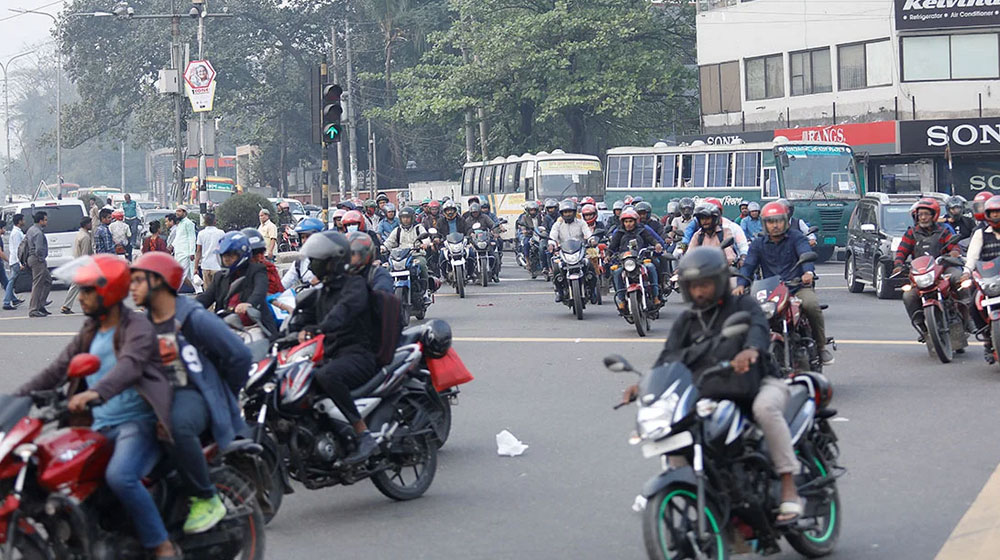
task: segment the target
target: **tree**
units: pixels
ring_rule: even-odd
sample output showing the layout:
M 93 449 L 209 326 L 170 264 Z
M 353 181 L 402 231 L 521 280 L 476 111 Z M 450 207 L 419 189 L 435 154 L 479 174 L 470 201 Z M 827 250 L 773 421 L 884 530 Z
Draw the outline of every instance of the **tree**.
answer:
M 218 227 L 224 231 L 233 231 L 249 227 L 255 227 L 260 223 L 258 218 L 260 209 L 267 209 L 272 216 L 277 215 L 274 206 L 266 197 L 251 193 L 245 193 L 232 196 L 217 207 L 215 213 Z

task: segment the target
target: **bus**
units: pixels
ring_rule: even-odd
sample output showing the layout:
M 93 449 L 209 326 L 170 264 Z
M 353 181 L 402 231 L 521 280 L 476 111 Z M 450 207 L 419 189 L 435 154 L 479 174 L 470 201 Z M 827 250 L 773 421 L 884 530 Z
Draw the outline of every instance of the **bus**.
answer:
M 499 157 L 489 161 L 467 163 L 463 168 L 461 187 L 462 202 L 473 196 L 489 199 L 493 211 L 502 219 L 506 218 L 509 222 L 504 238 L 513 238 L 515 231 L 513 223 L 522 212 L 526 200 L 543 200 L 550 198 L 561 200 L 566 198 L 591 196 L 597 201 L 604 200 L 604 179 L 601 162 L 597 156 L 582 154 L 568 154 L 558 148 L 550 153 L 543 151 L 536 154 L 524 154 L 520 156 Z
M 226 177 L 206 176 L 208 200 L 208 207 L 211 208 L 229 199 L 232 195 L 237 193 L 237 188 L 234 180 Z M 198 178 L 192 177 L 185 180 L 187 184 L 188 188 L 186 189 L 188 194 L 184 201 L 185 204 L 196 205 L 200 204 Z
M 109 198 L 116 194 L 121 194 L 121 189 L 117 187 L 98 186 L 98 187 L 77 188 L 68 192 L 68 196 L 72 198 L 78 198 L 91 195 L 97 198 L 102 205 L 108 197 Z M 66 186 L 65 182 L 63 186 L 65 191 Z
M 652 204 L 656 213 L 663 213 L 669 200 L 685 197 L 700 199 L 713 196 L 723 202 L 725 215 L 732 220 L 738 216 L 740 202 L 756 201 L 762 204 L 780 198 L 788 199 L 795 205 L 795 216 L 820 229 L 817 235 L 817 252 L 821 260 L 830 259 L 837 247 L 846 247 L 847 222 L 862 194 L 853 151 L 849 145 L 841 143 L 793 141 L 779 137 L 771 142 L 719 145 L 709 145 L 698 142 L 688 146 L 669 146 L 661 142 L 652 147 L 621 147 L 609 149 L 607 153 L 607 191 L 608 202 L 639 195 Z

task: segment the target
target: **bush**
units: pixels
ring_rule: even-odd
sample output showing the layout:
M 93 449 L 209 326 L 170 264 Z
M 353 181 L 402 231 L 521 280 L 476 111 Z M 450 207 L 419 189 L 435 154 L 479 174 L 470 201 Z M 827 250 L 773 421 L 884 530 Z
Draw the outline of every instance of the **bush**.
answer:
M 270 212 L 272 217 L 276 215 L 276 210 L 273 204 L 263 196 L 251 193 L 236 194 L 215 208 L 216 226 L 223 231 L 232 231 L 250 227 L 256 227 L 260 224 L 259 217 L 260 209 L 265 208 Z

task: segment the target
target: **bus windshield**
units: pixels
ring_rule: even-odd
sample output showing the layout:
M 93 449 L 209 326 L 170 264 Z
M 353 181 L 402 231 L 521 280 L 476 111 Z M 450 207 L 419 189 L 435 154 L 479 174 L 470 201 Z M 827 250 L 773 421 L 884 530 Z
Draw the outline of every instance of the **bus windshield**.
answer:
M 208 194 L 209 201 L 218 204 L 224 202 L 230 198 L 233 194 L 231 190 L 209 189 Z
M 554 161 L 538 161 L 540 179 L 537 189 L 536 198 L 540 199 L 553 198 L 557 199 L 591 196 L 598 200 L 603 200 L 604 183 L 600 162 L 587 160 L 558 160 Z
M 849 147 L 841 146 L 818 145 L 812 146 L 793 145 L 776 147 L 786 198 L 793 200 L 842 199 L 855 200 L 860 198 L 858 183 L 852 152 Z

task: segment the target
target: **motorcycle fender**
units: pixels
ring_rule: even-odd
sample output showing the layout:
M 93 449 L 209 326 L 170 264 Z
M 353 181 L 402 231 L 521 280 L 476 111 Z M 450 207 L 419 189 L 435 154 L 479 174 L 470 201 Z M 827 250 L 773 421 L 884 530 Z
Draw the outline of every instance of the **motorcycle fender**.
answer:
M 938 308 L 943 311 L 943 306 L 941 300 L 937 299 L 923 298 L 922 307 L 925 308 L 933 306 Z
M 640 290 L 641 286 L 640 284 L 630 284 L 627 289 L 627 293 L 635 292 L 636 291 Z
M 670 469 L 647 481 L 643 488 L 641 493 L 644 498 L 650 498 L 671 484 L 682 484 L 696 487 L 697 483 L 692 466 L 685 466 L 677 469 Z

